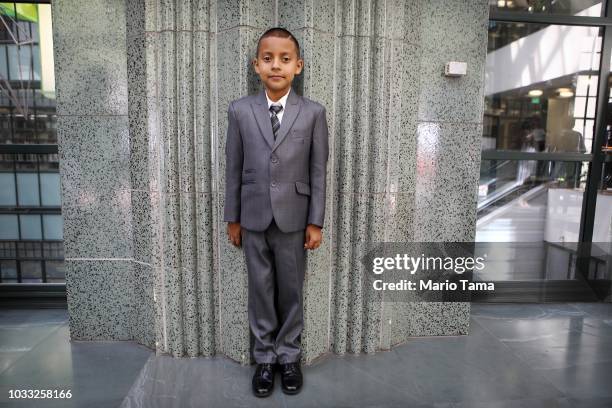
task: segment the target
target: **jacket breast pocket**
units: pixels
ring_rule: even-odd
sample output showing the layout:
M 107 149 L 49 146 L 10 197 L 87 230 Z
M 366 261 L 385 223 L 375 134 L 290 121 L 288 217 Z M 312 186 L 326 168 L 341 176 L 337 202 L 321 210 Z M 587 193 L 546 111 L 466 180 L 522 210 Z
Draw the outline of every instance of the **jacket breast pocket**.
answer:
M 303 141 L 304 140 L 309 140 L 311 136 L 311 133 L 306 129 L 293 129 L 290 134 L 291 139 Z

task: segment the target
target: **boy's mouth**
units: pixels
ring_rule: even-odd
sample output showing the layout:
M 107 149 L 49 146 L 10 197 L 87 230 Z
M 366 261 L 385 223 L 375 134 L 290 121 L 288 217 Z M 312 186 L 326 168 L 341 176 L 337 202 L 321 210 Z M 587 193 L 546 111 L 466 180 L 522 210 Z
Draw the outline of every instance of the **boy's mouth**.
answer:
M 285 78 L 282 76 L 270 76 L 269 79 L 276 80 Z

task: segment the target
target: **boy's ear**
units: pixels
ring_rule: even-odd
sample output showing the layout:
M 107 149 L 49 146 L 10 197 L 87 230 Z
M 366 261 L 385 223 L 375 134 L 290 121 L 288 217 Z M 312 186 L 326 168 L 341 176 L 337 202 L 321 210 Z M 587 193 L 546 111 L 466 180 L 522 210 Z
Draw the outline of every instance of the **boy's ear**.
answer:
M 298 76 L 302 71 L 304 66 L 304 62 L 303 59 L 299 58 L 297 63 L 299 71 L 297 74 Z
M 254 58 L 252 61 L 253 66 L 257 74 L 258 72 L 259 74 L 258 69 L 257 58 Z

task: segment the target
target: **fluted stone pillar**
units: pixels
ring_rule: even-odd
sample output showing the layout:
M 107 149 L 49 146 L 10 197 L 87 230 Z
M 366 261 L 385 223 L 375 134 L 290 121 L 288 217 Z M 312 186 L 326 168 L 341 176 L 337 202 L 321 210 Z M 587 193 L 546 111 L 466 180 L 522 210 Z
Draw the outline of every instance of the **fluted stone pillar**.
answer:
M 286 26 L 299 39 L 306 67 L 294 84 L 297 92 L 327 106 L 330 141 L 327 207 L 323 246 L 309 254 L 304 289 L 305 330 L 302 336 L 305 363 L 326 353 L 369 352 L 386 349 L 412 336 L 467 334 L 469 321 L 469 303 L 390 303 L 379 292 L 363 291 L 361 257 L 379 241 L 470 241 L 474 236 L 483 104 L 483 89 L 488 1 L 466 0 L 457 2 L 396 0 L 378 1 L 126 0 L 83 4 L 59 0 L 53 2 L 58 76 L 58 110 L 71 115 L 103 104 L 96 126 L 79 128 L 86 118 L 73 125 L 65 118 L 60 118 L 60 146 L 66 229 L 67 272 L 72 338 L 132 339 L 173 356 L 208 356 L 223 354 L 246 365 L 250 360 L 250 339 L 247 316 L 247 277 L 242 251 L 228 244 L 223 220 L 226 113 L 229 101 L 260 90 L 261 84 L 250 65 L 258 38 L 269 26 Z M 116 196 L 123 198 L 121 210 L 84 220 L 78 210 L 77 192 L 82 178 L 90 201 L 99 206 Z M 97 69 L 87 93 L 70 91 L 75 72 L 81 72 L 79 56 L 86 55 Z M 75 163 L 98 152 L 74 147 L 84 137 L 110 149 L 90 166 L 76 168 Z M 453 60 L 468 62 L 468 76 L 451 79 L 442 76 L 444 63 Z M 64 44 L 95 36 L 93 52 L 86 43 L 67 51 Z M 84 27 L 69 25 L 78 16 Z M 116 40 L 109 47 L 104 35 Z

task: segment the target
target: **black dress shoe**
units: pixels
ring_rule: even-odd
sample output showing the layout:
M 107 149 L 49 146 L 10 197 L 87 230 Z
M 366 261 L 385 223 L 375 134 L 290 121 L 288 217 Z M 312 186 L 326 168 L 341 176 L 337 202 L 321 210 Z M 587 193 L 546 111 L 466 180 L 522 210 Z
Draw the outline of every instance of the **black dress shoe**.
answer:
M 291 363 L 281 364 L 281 375 L 282 389 L 284 393 L 289 394 L 295 394 L 299 393 L 302 386 L 303 380 L 299 362 Z
M 253 394 L 257 397 L 265 397 L 269 396 L 272 392 L 274 387 L 275 364 L 267 363 L 257 364 L 257 365 L 252 381 Z

